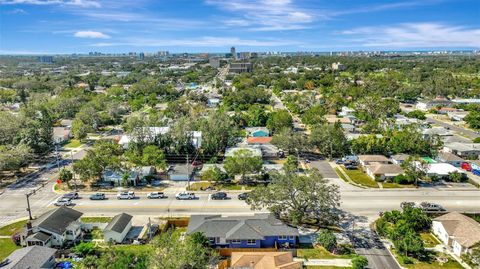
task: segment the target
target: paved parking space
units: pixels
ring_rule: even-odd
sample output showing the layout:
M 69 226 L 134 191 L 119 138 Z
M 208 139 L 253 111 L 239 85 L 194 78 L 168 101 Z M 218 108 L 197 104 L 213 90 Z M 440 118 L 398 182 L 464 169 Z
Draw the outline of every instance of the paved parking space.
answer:
M 309 165 L 310 165 L 310 167 L 318 169 L 325 179 L 326 178 L 339 178 L 335 171 L 334 170 L 326 160 L 320 160 L 316 161 L 312 161 Z

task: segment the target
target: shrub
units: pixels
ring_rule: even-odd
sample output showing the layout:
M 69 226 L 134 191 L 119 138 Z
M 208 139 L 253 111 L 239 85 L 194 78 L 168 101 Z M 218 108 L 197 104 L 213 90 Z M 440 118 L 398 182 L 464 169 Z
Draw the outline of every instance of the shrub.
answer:
M 399 184 L 406 184 L 411 183 L 409 177 L 406 176 L 402 174 L 400 175 L 398 175 L 394 177 L 393 182 Z
M 401 263 L 404 264 L 413 264 L 414 262 L 415 261 L 411 258 L 406 256 L 400 256 L 399 258 Z
M 363 256 L 357 256 L 352 259 L 352 268 L 355 269 L 363 269 L 367 267 L 368 265 L 368 259 Z
M 323 229 L 319 234 L 317 238 L 317 243 L 322 246 L 326 249 L 331 252 L 336 247 L 337 241 L 336 243 L 336 238 L 332 231 Z
M 96 250 L 93 242 L 81 242 L 81 243 L 74 247 L 74 249 L 73 249 L 75 253 L 80 254 L 84 256 L 90 255 L 94 254 Z
M 337 246 L 337 254 L 340 255 L 347 255 L 354 254 L 355 252 L 352 246 L 348 244 L 341 244 Z

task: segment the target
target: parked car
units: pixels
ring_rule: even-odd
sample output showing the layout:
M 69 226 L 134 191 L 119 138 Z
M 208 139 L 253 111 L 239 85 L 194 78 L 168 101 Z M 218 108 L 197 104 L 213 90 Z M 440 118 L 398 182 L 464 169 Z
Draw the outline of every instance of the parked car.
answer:
M 203 162 L 197 161 L 193 161 L 192 164 L 192 166 L 196 167 L 204 165 L 201 163 Z
M 214 200 L 223 200 L 228 199 L 227 193 L 223 192 L 216 192 L 218 193 L 211 194 L 211 199 Z
M 238 195 L 238 199 L 241 200 L 246 200 L 248 196 L 248 193 L 244 192 L 246 193 L 242 193 Z
M 461 168 L 464 170 L 468 171 L 472 171 L 472 169 L 471 165 L 467 162 L 463 162 L 461 165 Z
M 59 206 L 70 206 L 71 204 L 71 199 L 69 199 L 61 197 L 61 198 L 58 199 L 54 204 L 54 205 Z
M 166 198 L 166 197 L 163 192 L 149 192 L 151 193 L 147 194 L 147 198 L 150 199 L 161 199 Z
M 356 164 L 344 164 L 344 167 L 348 170 L 354 170 L 358 168 Z
M 422 202 L 420 205 L 420 207 L 423 211 L 428 212 L 442 212 L 447 210 L 441 206 L 441 205 L 433 203 L 427 202 Z
M 94 193 L 96 194 L 92 194 L 90 197 L 90 200 L 105 200 L 106 198 L 104 193 Z
M 305 159 L 305 163 L 310 163 L 311 161 L 309 159 Z
M 71 192 L 66 194 L 65 193 L 62 197 L 70 200 L 74 199 L 78 199 L 79 197 L 78 193 L 76 192 Z
M 175 198 L 178 200 L 191 200 L 196 198 L 195 194 L 190 192 L 180 192 L 175 195 Z
M 117 199 L 121 200 L 122 199 L 134 199 L 135 197 L 135 193 L 133 191 L 130 191 L 126 192 L 121 192 L 117 194 Z
M 408 207 L 414 208 L 418 206 L 417 205 L 415 202 L 411 202 L 405 201 L 403 202 L 401 202 L 400 206 L 403 210 L 404 209 Z
M 338 159 L 334 162 L 337 164 L 342 164 L 345 162 L 341 159 Z

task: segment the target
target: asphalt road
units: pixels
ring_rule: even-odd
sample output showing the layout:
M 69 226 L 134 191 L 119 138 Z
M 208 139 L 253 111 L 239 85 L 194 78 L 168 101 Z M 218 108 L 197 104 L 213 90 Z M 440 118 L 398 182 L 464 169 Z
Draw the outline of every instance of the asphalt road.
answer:
M 429 116 L 428 115 L 427 122 L 429 123 L 441 126 L 449 129 L 463 136 L 465 136 L 473 140 L 474 139 L 480 136 L 477 132 L 467 129 L 451 124 L 435 119 Z

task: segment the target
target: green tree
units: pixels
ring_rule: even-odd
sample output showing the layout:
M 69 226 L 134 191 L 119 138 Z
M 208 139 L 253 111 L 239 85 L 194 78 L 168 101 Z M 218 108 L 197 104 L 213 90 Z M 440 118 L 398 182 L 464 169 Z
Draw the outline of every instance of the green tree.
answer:
M 320 231 L 316 240 L 317 243 L 322 246 L 327 250 L 331 252 L 336 248 L 337 244 L 336 238 L 333 232 L 329 230 L 325 229 L 324 229 Z
M 277 132 L 285 128 L 292 128 L 293 126 L 293 121 L 292 117 L 287 110 L 280 110 L 270 113 L 270 114 L 266 124 L 268 129 L 273 133 Z
M 466 117 L 465 115 L 464 121 L 468 123 L 469 127 L 475 129 L 480 129 L 480 112 L 478 111 L 470 111 Z
M 325 108 L 321 105 L 314 105 L 305 111 L 301 118 L 301 119 L 304 124 L 313 125 L 322 124 L 326 122 L 324 116 L 326 113 Z
M 292 173 L 298 170 L 298 167 L 299 163 L 298 158 L 292 155 L 290 155 L 286 158 L 286 162 L 283 165 L 283 169 L 288 173 Z
M 272 143 L 281 149 L 291 154 L 297 154 L 306 148 L 307 141 L 305 137 L 302 133 L 293 131 L 291 128 L 284 128 L 275 133 L 272 138 Z
M 243 183 L 246 174 L 257 173 L 261 170 L 263 163 L 261 157 L 253 155 L 252 151 L 245 149 L 241 149 L 235 152 L 234 152 L 233 156 L 230 156 L 225 159 L 224 164 L 225 169 L 229 175 L 241 175 L 241 180 Z
M 401 166 L 404 170 L 406 178 L 408 179 L 408 183 L 413 183 L 418 184 L 418 180 L 420 180 L 426 177 L 429 165 L 426 161 L 422 159 L 417 156 L 411 156 L 401 164 Z
M 454 182 L 463 182 L 467 180 L 468 178 L 463 174 L 456 171 L 449 173 L 449 179 Z
M 348 153 L 349 153 L 349 145 L 342 128 L 339 122 L 332 124 L 326 124 L 314 127 L 311 133 L 309 140 L 310 144 L 316 148 L 319 152 L 326 156 L 330 158 L 336 157 L 340 157 Z
M 307 175 L 293 174 L 285 174 L 273 173 L 271 176 L 272 180 L 269 185 L 256 188 L 250 192 L 247 201 L 253 210 L 266 208 L 277 216 L 295 225 L 308 223 L 317 225 L 319 227 L 335 224 L 338 220 L 338 209 L 340 201 L 340 196 L 338 186 L 329 184 L 328 180 L 324 179 L 317 170 L 310 170 Z
M 165 156 L 163 151 L 156 146 L 152 145 L 148 145 L 150 146 L 146 146 L 143 150 L 142 159 L 141 163 L 145 166 L 154 166 L 158 168 L 165 169 L 167 164 L 166 161 Z
M 73 136 L 77 139 L 81 141 L 85 139 L 87 137 L 87 133 L 89 129 L 88 126 L 83 123 L 84 122 L 78 119 L 74 119 L 72 123 L 72 130 Z
M 95 254 L 96 250 L 95 245 L 93 242 L 81 242 L 80 244 L 76 245 L 73 249 L 74 252 L 78 254 L 80 254 L 84 256 L 91 255 Z
M 117 169 L 121 168 L 121 156 L 123 152 L 122 148 L 116 143 L 112 141 L 104 140 L 98 140 L 95 144 L 91 149 L 87 150 L 87 154 L 84 158 L 73 164 L 73 171 L 77 174 L 79 174 L 81 180 L 97 179 L 101 178 L 102 175 L 106 168 Z
M 24 144 L 19 144 L 14 146 L 8 145 L 0 145 L 0 171 L 11 171 L 20 169 L 21 167 L 25 165 L 33 158 L 33 154 L 32 149 L 28 146 Z
M 426 120 L 426 117 L 424 112 L 420 110 L 416 110 L 409 112 L 405 115 L 410 118 L 414 118 L 422 120 Z
M 219 182 L 226 180 L 228 177 L 228 175 L 221 170 L 221 169 L 217 167 L 212 167 L 214 168 L 209 169 L 202 174 L 201 178 L 205 181 L 213 181 L 218 183 Z
M 178 235 L 172 232 L 172 230 L 168 230 L 168 231 L 161 233 L 161 235 L 153 241 L 153 252 L 150 259 L 150 267 L 155 268 L 171 269 L 186 268 L 196 268 L 203 269 L 217 262 L 218 258 L 217 254 L 207 245 L 208 240 L 201 234 L 197 233 L 186 236 L 185 240 L 180 241 Z
M 63 167 L 60 171 L 59 175 L 59 179 L 63 182 L 67 183 L 68 186 L 70 186 L 70 181 L 71 181 L 73 177 L 73 173 L 71 171 L 64 168 Z
M 355 269 L 362 269 L 367 268 L 368 264 L 368 262 L 367 258 L 363 256 L 357 255 L 352 260 L 352 268 Z

